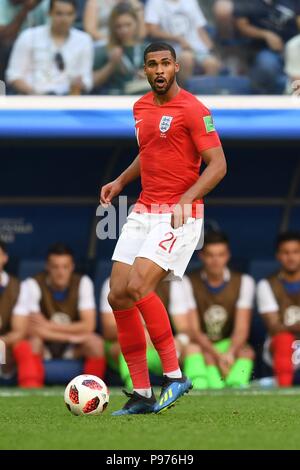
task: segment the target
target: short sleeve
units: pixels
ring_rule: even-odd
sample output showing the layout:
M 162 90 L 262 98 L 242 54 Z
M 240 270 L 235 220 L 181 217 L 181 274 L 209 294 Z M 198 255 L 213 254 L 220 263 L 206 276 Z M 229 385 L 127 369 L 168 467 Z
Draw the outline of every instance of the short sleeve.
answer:
M 96 307 L 94 293 L 94 288 L 92 280 L 87 276 L 86 275 L 81 278 L 81 280 L 79 286 L 79 290 L 78 309 L 79 311 L 90 310 L 94 310 Z
M 189 310 L 183 284 L 183 281 L 171 281 L 170 284 L 170 294 L 169 313 L 174 316 L 177 315 L 186 314 Z
M 41 295 L 41 291 L 39 286 L 36 280 L 32 278 L 29 278 L 23 282 L 26 284 L 27 296 L 27 302 L 29 313 L 40 313 L 41 310 L 40 305 Z
M 188 277 L 184 275 L 182 281 L 175 281 L 171 282 L 170 294 L 170 298 L 169 313 L 173 316 L 187 313 L 190 310 L 197 308 L 193 293 L 193 289 Z
M 13 309 L 13 315 L 27 316 L 31 312 L 29 311 L 28 298 L 28 290 L 26 281 L 22 281 L 24 282 L 21 282 L 19 294 L 17 301 Z
M 110 313 L 112 313 L 112 310 L 110 305 L 108 301 L 108 295 L 110 290 L 109 281 L 110 283 L 110 278 L 107 278 L 104 282 L 101 289 L 100 298 L 100 310 L 101 314 Z
M 241 281 L 240 293 L 239 298 L 237 302 L 237 308 L 244 309 L 251 309 L 253 308 L 255 293 L 255 282 L 253 278 L 251 276 L 247 275 L 243 275 Z
M 265 278 L 258 283 L 257 290 L 257 300 L 258 310 L 260 314 L 276 312 L 278 312 L 279 308 L 279 306 L 277 302 L 271 287 L 269 283 Z
M 199 153 L 209 149 L 221 146 L 221 143 L 217 132 L 216 132 L 212 116 L 209 110 L 199 102 L 195 102 L 186 111 L 186 124 L 190 132 L 193 141 Z

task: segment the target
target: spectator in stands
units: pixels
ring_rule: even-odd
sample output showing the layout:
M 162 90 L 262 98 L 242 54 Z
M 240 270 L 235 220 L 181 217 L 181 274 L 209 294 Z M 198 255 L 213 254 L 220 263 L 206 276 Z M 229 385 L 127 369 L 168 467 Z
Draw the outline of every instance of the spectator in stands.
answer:
M 14 376 L 17 368 L 19 386 L 24 387 L 28 387 L 32 388 L 41 386 L 37 366 L 36 357 L 33 353 L 31 346 L 26 339 L 28 332 L 28 318 L 27 311 L 22 306 L 25 293 L 18 280 L 6 272 L 4 268 L 8 261 L 8 255 L 6 245 L 0 241 L 0 378 L 10 378 Z
M 249 334 L 255 288 L 254 280 L 250 276 L 234 272 L 227 267 L 230 257 L 229 243 L 226 235 L 219 232 L 206 233 L 203 250 L 199 254 L 203 267 L 185 276 L 183 281 L 187 303 L 190 307 L 191 327 L 192 331 L 191 338 L 199 347 L 200 354 L 198 358 L 198 374 L 206 378 L 206 388 L 222 388 L 226 386 L 245 386 L 249 383 L 253 366 L 254 352 L 247 342 Z
M 200 68 L 202 73 L 210 75 L 216 75 L 220 72 L 221 64 L 214 54 L 214 45 L 212 40 L 205 29 L 206 24 L 206 20 L 196 0 L 149 0 L 145 9 L 145 20 L 148 34 L 153 38 L 166 41 L 175 47 L 181 65 L 180 80 L 183 82 L 193 74 L 196 65 Z
M 138 0 L 87 0 L 84 13 L 84 28 L 86 32 L 90 34 L 94 41 L 96 41 L 100 44 L 107 44 L 109 37 L 109 18 L 114 7 L 121 3 L 126 3 L 131 5 L 138 17 L 138 35 L 140 39 L 143 39 L 145 35 L 144 10 L 143 4 Z
M 300 25 L 300 2 L 297 0 L 248 0 L 247 2 L 236 5 L 234 13 L 236 18 L 236 24 L 241 34 L 250 39 L 250 43 L 254 54 L 254 61 L 253 68 L 251 73 L 254 91 L 266 94 L 282 94 L 286 85 L 286 78 L 283 72 L 283 58 L 284 46 L 286 42 L 298 33 Z
M 137 13 L 129 4 L 121 3 L 114 8 L 111 14 L 109 22 L 109 45 L 103 46 L 96 52 L 94 70 L 94 84 L 96 88 L 105 87 L 105 91 L 109 94 L 141 94 L 149 90 L 150 86 L 145 77 L 143 69 L 144 60 L 143 56 L 144 50 L 144 45 L 139 38 L 139 18 Z
M 46 22 L 47 15 L 47 11 L 49 0 L 0 0 L 0 79 L 4 79 L 4 73 L 11 48 L 19 32 L 25 28 L 37 26 Z
M 35 352 L 46 358 L 85 358 L 84 373 L 95 375 L 103 378 L 105 373 L 105 364 L 102 338 L 94 332 L 96 323 L 96 313 L 93 283 L 87 275 L 74 274 L 74 259 L 72 251 L 66 245 L 58 243 L 51 247 L 48 252 L 46 267 L 46 271 L 25 280 L 27 301 L 26 307 L 30 315 L 29 331 Z
M 176 335 L 175 338 L 178 355 L 181 359 L 194 354 L 195 348 L 189 341 L 189 328 L 187 312 L 187 307 L 181 282 L 176 281 L 168 282 L 162 281 L 158 287 L 157 293 L 170 313 L 173 329 Z M 120 347 L 117 338 L 117 331 L 115 319 L 112 311 L 107 299 L 109 291 L 109 277 L 103 284 L 101 292 L 100 303 L 100 312 L 107 359 L 108 363 L 112 369 L 118 371 L 123 382 L 128 389 L 132 389 L 132 384 L 128 368 L 125 360 L 121 353 Z M 151 341 L 146 329 L 145 330 L 147 341 L 147 360 L 150 372 L 156 375 L 162 375 L 162 369 L 159 356 Z M 194 378 L 193 373 L 191 378 Z
M 280 264 L 280 270 L 266 279 L 260 281 L 257 288 L 257 296 L 258 308 L 266 326 L 269 337 L 266 341 L 264 351 L 264 358 L 267 363 L 272 366 L 279 386 L 284 387 L 292 386 L 293 381 L 294 369 L 299 368 L 300 362 L 299 353 L 296 352 L 295 341 L 300 339 L 300 232 L 287 232 L 279 235 L 276 248 L 276 257 Z
M 290 94 L 296 91 L 300 86 L 300 34 L 293 38 L 286 44 L 285 53 L 285 67 L 284 71 L 288 77 L 288 80 L 286 92 Z
M 50 25 L 46 25 L 28 29 L 20 34 L 13 48 L 6 75 L 7 81 L 18 94 L 34 95 L 53 94 L 57 95 L 80 94 L 91 89 L 92 85 L 93 45 L 89 35 L 72 27 L 76 14 L 76 0 L 50 0 Z

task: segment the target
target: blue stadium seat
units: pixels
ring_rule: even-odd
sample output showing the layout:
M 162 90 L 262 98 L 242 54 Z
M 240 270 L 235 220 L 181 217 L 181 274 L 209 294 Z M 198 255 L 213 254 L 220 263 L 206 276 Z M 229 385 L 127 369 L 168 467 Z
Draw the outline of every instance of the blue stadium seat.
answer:
M 186 84 L 187 90 L 194 94 L 211 95 L 247 95 L 251 94 L 251 88 L 250 81 L 248 77 L 240 76 L 194 76 L 187 80 Z
M 19 279 L 23 280 L 27 278 L 27 277 L 31 277 L 35 275 L 44 270 L 45 262 L 44 260 L 36 259 L 24 259 L 20 261 L 20 263 L 18 273 L 18 275 Z
M 277 261 L 272 259 L 273 260 L 269 259 L 270 260 L 254 260 L 250 261 L 249 268 L 249 274 L 254 277 L 255 280 L 257 281 L 270 275 L 277 271 L 279 269 L 279 265 Z

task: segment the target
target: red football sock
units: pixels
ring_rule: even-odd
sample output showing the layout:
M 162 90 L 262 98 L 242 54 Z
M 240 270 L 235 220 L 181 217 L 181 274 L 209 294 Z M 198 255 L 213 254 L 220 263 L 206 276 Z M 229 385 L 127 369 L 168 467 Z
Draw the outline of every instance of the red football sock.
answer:
M 146 341 L 144 329 L 138 308 L 135 306 L 129 309 L 117 311 L 114 311 L 114 315 L 116 320 L 118 331 L 118 338 L 121 349 L 128 366 L 134 389 L 146 389 L 151 388 L 146 356 Z
M 105 375 L 106 367 L 106 361 L 104 357 L 89 357 L 85 359 L 84 366 L 84 374 L 88 374 L 97 376 L 103 379 Z
M 33 353 L 30 343 L 24 340 L 16 344 L 13 349 L 13 353 L 17 364 L 18 374 L 18 383 L 20 387 L 27 388 L 35 388 L 42 387 L 44 383 L 44 369 L 41 357 L 38 355 Z
M 283 387 L 288 387 L 292 385 L 293 381 L 293 375 L 294 371 L 293 369 L 292 358 L 293 350 L 292 345 L 295 340 L 295 336 L 290 333 L 286 332 L 282 332 L 275 335 L 272 339 L 271 347 L 273 354 L 273 363 L 274 371 L 278 381 L 278 384 Z
M 179 369 L 179 367 L 175 344 L 168 314 L 164 305 L 159 297 L 156 293 L 152 292 L 136 303 L 143 317 L 153 344 L 159 354 L 161 360 L 163 371 L 165 374 Z

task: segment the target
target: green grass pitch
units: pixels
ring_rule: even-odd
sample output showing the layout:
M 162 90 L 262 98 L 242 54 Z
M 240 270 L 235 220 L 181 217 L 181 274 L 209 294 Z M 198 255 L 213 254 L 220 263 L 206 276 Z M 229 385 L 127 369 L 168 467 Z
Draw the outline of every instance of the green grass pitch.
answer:
M 112 390 L 109 407 L 101 417 L 75 417 L 68 412 L 63 401 L 63 390 L 59 388 L 49 388 L 35 392 L 0 388 L 0 449 L 104 449 L 109 450 L 138 449 L 160 450 L 184 449 L 300 449 L 299 431 L 300 415 L 300 389 L 274 390 L 251 390 L 208 393 L 192 392 L 180 400 L 176 406 L 164 414 L 126 417 L 112 417 L 110 413 L 125 402 L 119 390 Z

